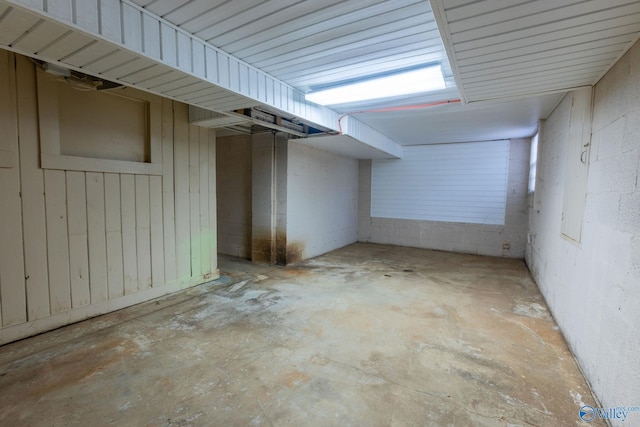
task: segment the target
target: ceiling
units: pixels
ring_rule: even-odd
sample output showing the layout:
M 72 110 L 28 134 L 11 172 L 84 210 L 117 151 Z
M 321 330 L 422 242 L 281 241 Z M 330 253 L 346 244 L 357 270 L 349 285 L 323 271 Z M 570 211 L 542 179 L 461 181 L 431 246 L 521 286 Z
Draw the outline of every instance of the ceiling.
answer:
M 349 115 L 349 125 L 362 130 L 367 139 L 353 135 L 359 146 L 344 150 L 344 155 L 361 156 L 361 143 L 389 147 L 390 142 L 402 145 L 528 137 L 534 133 L 539 119 L 546 118 L 568 90 L 595 83 L 638 38 L 640 31 L 640 0 L 327 0 L 112 0 L 108 2 L 93 0 L 0 0 L 0 46 L 44 60 L 51 61 L 220 113 L 259 105 L 328 129 L 340 129 L 340 115 Z M 437 92 L 322 108 L 304 100 L 304 92 L 437 62 L 442 65 L 447 88 Z M 335 151 L 352 143 L 348 137 L 326 143 L 326 148 Z M 112 32 L 109 19 L 119 21 Z M 425 106 L 450 100 L 449 105 Z M 369 138 L 383 142 L 370 143 Z

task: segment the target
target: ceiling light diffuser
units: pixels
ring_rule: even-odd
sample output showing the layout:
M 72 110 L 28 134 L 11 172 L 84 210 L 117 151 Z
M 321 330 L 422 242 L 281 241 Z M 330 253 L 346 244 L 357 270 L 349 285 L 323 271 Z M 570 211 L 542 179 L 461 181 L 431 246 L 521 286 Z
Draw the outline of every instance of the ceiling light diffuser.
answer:
M 446 88 L 440 65 L 436 65 L 372 79 L 308 93 L 304 96 L 306 100 L 322 105 L 332 105 L 414 94 L 438 90 Z

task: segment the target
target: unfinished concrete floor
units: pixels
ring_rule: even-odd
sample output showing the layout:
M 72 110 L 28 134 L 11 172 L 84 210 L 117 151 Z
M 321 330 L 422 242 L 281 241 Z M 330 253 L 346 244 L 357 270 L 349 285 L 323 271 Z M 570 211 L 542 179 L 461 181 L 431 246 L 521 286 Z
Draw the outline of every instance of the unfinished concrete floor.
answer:
M 577 413 L 582 404 L 595 405 L 588 388 L 522 261 L 368 244 L 356 244 L 292 267 L 261 266 L 233 258 L 220 257 L 221 280 L 155 301 L 106 315 L 0 348 L 0 425 L 15 426 L 206 426 L 210 425 L 347 426 L 562 426 L 585 425 Z

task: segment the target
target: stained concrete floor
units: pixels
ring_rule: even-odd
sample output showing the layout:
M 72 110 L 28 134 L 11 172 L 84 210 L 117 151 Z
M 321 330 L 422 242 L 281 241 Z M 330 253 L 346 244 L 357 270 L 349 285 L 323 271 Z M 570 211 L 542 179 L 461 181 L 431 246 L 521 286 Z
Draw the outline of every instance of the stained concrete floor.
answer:
M 177 294 L 93 319 L 0 348 L 0 425 L 23 426 L 207 426 L 211 425 L 344 426 L 560 426 L 588 425 L 579 420 L 578 411 L 583 404 L 595 405 L 589 390 L 522 261 L 368 244 L 356 244 L 292 267 L 263 266 L 223 256 L 218 263 L 224 278 Z

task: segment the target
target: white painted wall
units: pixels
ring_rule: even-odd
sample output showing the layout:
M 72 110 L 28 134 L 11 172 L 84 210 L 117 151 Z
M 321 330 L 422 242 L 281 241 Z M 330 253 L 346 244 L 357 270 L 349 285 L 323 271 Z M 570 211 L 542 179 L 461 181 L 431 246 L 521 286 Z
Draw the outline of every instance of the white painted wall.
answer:
M 250 135 L 238 135 L 218 138 L 216 143 L 217 155 L 216 159 L 217 187 L 217 202 L 218 250 L 221 253 L 249 259 L 251 258 L 252 213 L 252 152 Z
M 505 221 L 505 225 L 490 225 L 432 221 L 382 218 L 371 217 L 371 160 L 360 161 L 359 220 L 358 240 L 360 241 L 478 254 L 484 255 L 523 258 L 526 244 L 527 216 L 527 187 L 529 168 L 530 140 L 526 139 L 510 140 Z
M 358 223 L 358 160 L 341 156 L 301 144 L 290 139 L 288 146 L 287 201 L 287 258 L 289 262 L 313 257 L 347 245 L 357 241 Z
M 571 96 L 567 96 L 545 123 L 539 144 L 537 186 L 530 217 L 530 231 L 533 235 L 533 242 L 527 250 L 527 262 L 556 320 L 592 387 L 604 406 L 637 405 L 640 392 L 640 257 L 640 44 L 636 43 L 596 86 L 592 126 L 592 140 L 581 243 L 574 243 L 561 237 L 561 224 Z M 619 426 L 640 423 L 640 414 L 630 414 L 626 422 L 614 421 Z
M 126 170 L 130 165 L 115 163 L 117 171 L 101 172 L 100 167 L 113 167 L 113 161 L 82 157 L 64 158 L 75 170 L 41 168 L 41 148 L 52 123 L 42 126 L 39 117 L 35 65 L 29 59 L 0 50 L 0 125 L 3 133 L 0 148 L 0 344 L 21 338 L 157 297 L 217 277 L 216 220 L 215 132 L 188 124 L 188 106 L 153 96 L 160 108 L 157 115 L 152 115 L 150 127 L 159 129 L 157 141 L 152 141 L 152 158 L 159 160 L 150 173 L 143 172 L 148 163 L 136 163 L 131 172 Z M 113 111 L 108 119 L 125 120 L 119 111 Z

